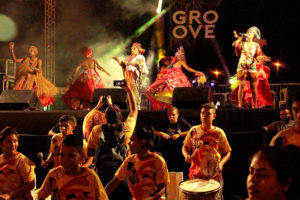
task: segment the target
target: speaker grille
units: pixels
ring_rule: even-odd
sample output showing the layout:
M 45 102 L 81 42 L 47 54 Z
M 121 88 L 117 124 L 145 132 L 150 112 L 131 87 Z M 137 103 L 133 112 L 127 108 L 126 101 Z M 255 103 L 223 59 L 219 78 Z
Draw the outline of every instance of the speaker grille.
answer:
M 0 97 L 0 110 L 15 110 L 34 109 L 43 110 L 43 107 L 41 103 L 34 90 L 7 90 L 3 91 Z

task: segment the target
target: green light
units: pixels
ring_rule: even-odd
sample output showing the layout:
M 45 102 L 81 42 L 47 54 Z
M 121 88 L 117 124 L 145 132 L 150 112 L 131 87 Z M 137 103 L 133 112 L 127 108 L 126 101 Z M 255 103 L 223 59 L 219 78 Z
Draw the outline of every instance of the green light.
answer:
M 13 39 L 17 34 L 17 30 L 16 25 L 13 20 L 5 15 L 1 14 L 0 15 L 0 41 L 9 41 Z
M 154 22 L 167 12 L 173 4 L 172 4 L 167 8 L 163 9 L 160 13 L 157 14 L 140 27 L 134 33 L 124 40 L 117 46 L 109 51 L 100 58 L 105 61 L 105 60 L 110 59 L 111 59 L 111 57 L 116 55 L 120 52 L 125 49 L 127 45 L 131 42 L 131 40 L 137 37 L 147 30 Z

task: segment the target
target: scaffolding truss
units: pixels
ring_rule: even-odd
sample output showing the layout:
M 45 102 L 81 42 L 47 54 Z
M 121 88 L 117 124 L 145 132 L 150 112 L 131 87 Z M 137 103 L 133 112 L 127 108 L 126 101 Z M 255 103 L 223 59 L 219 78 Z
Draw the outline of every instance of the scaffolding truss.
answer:
M 44 65 L 43 70 L 45 77 L 49 80 L 54 84 L 55 84 L 55 0 L 45 0 L 45 9 L 44 24 L 45 52 Z

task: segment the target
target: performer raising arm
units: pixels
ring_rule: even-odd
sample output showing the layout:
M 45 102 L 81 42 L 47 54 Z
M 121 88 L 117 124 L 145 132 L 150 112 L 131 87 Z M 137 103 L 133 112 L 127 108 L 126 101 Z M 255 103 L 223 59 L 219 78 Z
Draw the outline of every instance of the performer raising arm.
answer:
M 263 57 L 260 45 L 259 46 L 259 41 L 261 38 L 260 30 L 257 27 L 253 26 L 247 30 L 247 34 L 243 34 L 240 37 L 234 30 L 234 37 L 238 39 L 231 44 L 235 49 L 235 54 L 240 57 L 237 69 L 237 79 L 239 80 L 238 101 L 238 106 L 242 108 L 242 103 L 244 95 L 245 81 L 249 81 L 252 93 L 253 98 L 253 102 L 254 108 L 257 108 L 257 90 L 256 86 L 257 74 L 257 70 L 256 66 L 255 59 L 260 59 L 258 58 Z
M 205 76 L 202 72 L 194 70 L 186 64 L 185 55 L 183 47 L 181 46 L 176 53 L 175 57 L 169 58 L 170 57 L 165 57 L 160 60 L 160 67 L 167 68 L 161 71 L 159 76 L 157 78 L 146 90 L 147 96 L 151 102 L 152 109 L 157 110 L 165 108 L 170 106 L 172 98 L 174 88 L 179 87 L 190 87 L 192 86 L 187 76 L 183 73 L 182 68 L 183 67 L 190 72 L 195 73 L 195 76 L 200 76 L 200 80 L 202 83 L 206 82 Z M 171 64 L 172 69 L 168 69 L 168 66 Z
M 132 44 L 131 50 L 131 54 L 129 57 L 122 61 L 115 57 L 113 57 L 119 64 L 123 69 L 124 76 L 127 81 L 128 85 L 134 96 L 135 97 L 138 109 L 140 108 L 141 98 L 140 94 L 141 92 L 142 82 L 143 76 L 144 74 L 148 74 L 148 69 L 146 63 L 145 58 L 143 55 L 145 51 L 146 50 L 142 49 L 141 44 L 136 42 Z
M 30 46 L 28 50 L 29 51 L 29 55 L 23 58 L 16 58 L 14 51 L 14 42 L 9 42 L 9 48 L 12 58 L 14 62 L 21 63 L 17 70 L 16 81 L 15 85 L 13 89 L 16 90 L 34 90 L 39 98 L 43 106 L 53 105 L 54 100 L 53 96 L 57 93 L 57 88 L 43 76 L 42 71 L 42 60 L 37 57 L 38 52 L 38 48 L 34 46 Z
M 86 109 L 92 97 L 93 92 L 95 88 L 104 88 L 101 78 L 96 69 L 96 68 L 110 76 L 110 75 L 105 69 L 101 67 L 97 61 L 93 59 L 93 54 L 91 48 L 87 47 L 81 47 L 80 51 L 86 59 L 80 63 L 77 67 L 73 73 L 71 78 L 67 81 L 67 87 L 72 84 L 74 78 L 81 68 L 85 71 L 79 75 L 75 82 L 66 92 L 62 97 L 63 101 L 72 109 Z

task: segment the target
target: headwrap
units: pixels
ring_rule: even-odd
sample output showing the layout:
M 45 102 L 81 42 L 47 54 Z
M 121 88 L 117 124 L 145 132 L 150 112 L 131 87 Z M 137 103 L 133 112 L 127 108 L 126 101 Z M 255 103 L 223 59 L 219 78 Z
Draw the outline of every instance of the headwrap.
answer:
M 136 42 L 135 41 L 132 45 L 132 47 L 136 47 L 138 50 L 140 54 L 144 54 L 145 50 L 146 49 L 142 49 L 141 44 Z
M 92 53 L 92 51 L 90 47 L 82 54 L 86 57 L 89 57 Z
M 160 67 L 164 65 L 165 62 L 169 61 L 170 63 L 171 59 L 171 58 L 167 56 L 166 56 L 162 58 L 161 58 L 159 62 L 159 65 Z
M 172 61 L 171 60 L 172 64 L 173 64 L 177 62 L 178 61 L 182 61 L 186 62 L 185 56 L 185 52 L 183 46 L 181 45 L 178 49 L 176 53 L 175 52 L 175 57 L 171 57 Z
M 248 31 L 252 31 L 253 32 L 256 39 L 261 39 L 261 35 L 260 30 L 255 26 L 250 27 L 247 31 L 248 33 Z
M 29 52 L 31 48 L 37 55 L 38 53 L 38 48 L 35 46 L 30 46 L 29 48 Z
M 260 46 L 261 47 L 265 46 L 266 44 L 267 46 L 267 43 L 265 39 L 261 39 L 261 35 L 260 31 L 257 27 L 253 26 L 251 27 L 247 30 L 247 32 L 251 30 L 254 34 L 255 38 L 255 42 L 257 42 Z

